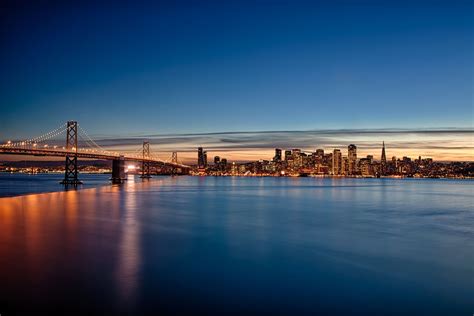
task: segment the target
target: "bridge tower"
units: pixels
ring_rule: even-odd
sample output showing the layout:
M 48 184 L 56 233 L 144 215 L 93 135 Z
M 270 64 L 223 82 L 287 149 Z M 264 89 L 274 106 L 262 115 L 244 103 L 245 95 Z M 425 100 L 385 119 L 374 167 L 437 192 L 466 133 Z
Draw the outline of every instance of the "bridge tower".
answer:
M 77 125 L 77 121 L 69 121 L 67 122 L 66 148 L 67 152 L 65 160 L 65 177 L 61 184 L 69 185 L 73 185 L 82 184 L 82 182 L 78 180 L 77 154 L 78 147 L 77 140 L 78 132 Z
M 172 164 L 178 164 L 177 152 L 172 152 L 171 161 Z M 171 175 L 176 175 L 177 173 L 177 169 L 176 167 L 172 165 L 171 168 Z
M 142 173 L 140 177 L 143 178 L 151 178 L 150 171 L 150 161 L 146 161 L 150 159 L 150 146 L 148 141 L 144 141 L 143 143 L 142 156 Z

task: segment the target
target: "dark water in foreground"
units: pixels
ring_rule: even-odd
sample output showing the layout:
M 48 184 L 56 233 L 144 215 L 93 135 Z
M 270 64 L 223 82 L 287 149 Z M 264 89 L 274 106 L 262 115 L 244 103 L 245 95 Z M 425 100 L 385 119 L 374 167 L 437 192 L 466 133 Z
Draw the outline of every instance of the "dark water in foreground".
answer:
M 4 316 L 20 314 L 36 315 L 44 313 L 83 314 L 175 314 L 203 312 L 209 314 L 257 314 L 424 315 L 472 315 L 474 311 L 474 182 L 449 180 L 331 179 L 295 178 L 238 178 L 160 177 L 145 182 L 132 178 L 123 186 L 105 186 L 83 190 L 30 195 L 0 199 L 0 314 Z
M 0 173 L 0 197 L 5 197 L 22 195 L 36 193 L 54 192 L 64 190 L 64 185 L 59 184 L 64 177 L 64 174 L 31 174 L 9 173 Z M 92 188 L 108 184 L 111 176 L 110 174 L 80 174 L 80 180 L 85 182 L 77 188 L 80 189 Z

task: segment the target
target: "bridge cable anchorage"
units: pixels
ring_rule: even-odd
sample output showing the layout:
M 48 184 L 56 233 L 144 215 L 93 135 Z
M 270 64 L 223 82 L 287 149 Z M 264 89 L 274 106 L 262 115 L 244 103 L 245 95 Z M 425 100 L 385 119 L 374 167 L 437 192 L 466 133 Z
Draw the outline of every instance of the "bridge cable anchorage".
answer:
M 77 142 L 78 135 L 77 122 L 75 121 L 68 121 L 67 124 L 66 149 L 67 152 L 65 160 L 65 177 L 61 184 L 70 185 L 75 185 L 82 184 L 82 182 L 78 180 L 77 155 L 78 148 L 77 147 L 78 143 Z

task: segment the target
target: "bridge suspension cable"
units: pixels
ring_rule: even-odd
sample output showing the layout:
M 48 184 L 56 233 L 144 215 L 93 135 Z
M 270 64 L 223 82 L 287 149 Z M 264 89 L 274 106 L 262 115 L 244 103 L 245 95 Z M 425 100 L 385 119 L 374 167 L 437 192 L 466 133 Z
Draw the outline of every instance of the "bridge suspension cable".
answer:
M 55 137 L 60 135 L 65 132 L 67 128 L 67 124 L 66 123 L 53 130 L 43 134 L 39 136 L 24 140 L 19 141 L 12 143 L 10 142 L 6 144 L 0 145 L 3 147 L 15 147 L 26 146 L 28 145 L 42 143 Z
M 187 167 L 181 164 L 177 157 L 177 153 L 173 153 L 168 159 L 161 159 L 157 154 L 149 151 L 144 156 L 143 145 L 133 151 L 118 152 L 105 149 L 101 146 L 93 139 L 89 135 L 76 121 L 69 121 L 75 123 L 78 127 L 76 136 L 80 138 L 82 146 L 75 142 L 73 147 L 59 145 L 58 140 L 54 138 L 68 131 L 68 123 L 65 123 L 50 131 L 39 136 L 23 140 L 17 140 L 13 142 L 9 141 L 5 144 L 0 144 L 1 151 L 0 153 L 4 153 L 8 152 L 10 148 L 16 152 L 26 153 L 27 152 L 40 155 L 44 154 L 53 156 L 58 155 L 67 155 L 70 151 L 77 155 L 79 151 L 86 155 L 101 158 L 108 155 L 108 159 L 123 156 L 127 159 L 131 159 L 139 161 L 146 161 L 164 164 L 180 165 Z
M 78 124 L 80 134 L 79 132 L 80 137 L 88 144 L 89 147 L 96 148 L 100 151 L 106 153 L 111 153 L 111 152 L 106 150 L 95 142 L 82 127 Z

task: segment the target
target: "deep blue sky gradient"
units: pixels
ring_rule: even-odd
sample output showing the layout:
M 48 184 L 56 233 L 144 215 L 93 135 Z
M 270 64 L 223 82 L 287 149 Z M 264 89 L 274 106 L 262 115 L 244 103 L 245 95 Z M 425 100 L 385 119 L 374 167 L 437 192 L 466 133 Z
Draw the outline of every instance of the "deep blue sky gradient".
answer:
M 185 133 L 225 131 L 290 130 L 356 128 L 382 128 L 473 127 L 473 6 L 471 1 L 299 1 L 177 2 L 169 4 L 130 2 L 100 3 L 86 2 L 2 2 L 0 13 L 0 107 L 0 137 L 28 137 L 51 129 L 70 119 L 78 120 L 85 129 L 95 135 L 139 135 L 143 133 Z

